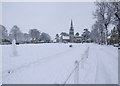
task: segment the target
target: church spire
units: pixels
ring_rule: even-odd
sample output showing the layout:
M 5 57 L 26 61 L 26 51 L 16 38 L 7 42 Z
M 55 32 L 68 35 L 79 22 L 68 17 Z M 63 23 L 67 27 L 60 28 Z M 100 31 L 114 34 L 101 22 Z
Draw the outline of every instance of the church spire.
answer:
M 73 27 L 73 23 L 71 18 L 71 27 Z
M 70 42 L 73 42 L 74 40 L 74 29 L 72 19 L 71 20 L 71 24 L 69 32 Z

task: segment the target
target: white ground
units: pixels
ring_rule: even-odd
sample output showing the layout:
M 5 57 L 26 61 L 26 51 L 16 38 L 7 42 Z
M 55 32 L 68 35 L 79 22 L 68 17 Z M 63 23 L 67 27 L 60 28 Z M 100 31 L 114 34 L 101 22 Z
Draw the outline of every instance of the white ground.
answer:
M 24 44 L 22 45 L 17 45 L 17 53 L 15 57 L 13 54 L 13 47 L 10 45 L 4 45 L 2 46 L 3 68 L 3 78 L 2 83 L 5 84 L 63 84 L 74 68 L 75 64 L 74 64 L 76 60 L 82 60 L 80 59 L 87 56 L 84 56 L 88 53 L 84 52 L 89 48 L 88 55 L 88 59 L 85 59 L 83 62 L 84 66 L 80 61 L 79 70 L 79 84 L 117 84 L 118 82 L 118 49 L 112 46 L 108 46 L 93 44 L 72 44 L 73 46 L 71 49 L 69 46 L 70 44 Z M 67 84 L 74 84 L 74 72 L 70 77 L 67 82 Z

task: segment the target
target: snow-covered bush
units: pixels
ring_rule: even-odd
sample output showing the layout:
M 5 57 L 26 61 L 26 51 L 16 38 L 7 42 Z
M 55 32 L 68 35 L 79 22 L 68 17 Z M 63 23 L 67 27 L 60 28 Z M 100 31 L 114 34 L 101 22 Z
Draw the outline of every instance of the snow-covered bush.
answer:
M 37 29 L 30 29 L 29 32 L 29 34 L 33 42 L 38 41 L 39 41 L 40 33 Z
M 10 32 L 9 36 L 11 40 L 11 41 L 15 39 L 16 41 L 16 43 L 22 43 L 24 40 L 24 36 L 22 32 L 21 32 L 19 27 L 15 25 L 14 25 Z
M 40 39 L 40 40 L 46 42 L 50 42 L 51 40 L 51 38 L 49 34 L 43 32 L 42 34 L 41 32 Z
M 0 25 L 0 43 L 8 43 L 9 42 L 9 38 L 7 29 L 2 25 Z

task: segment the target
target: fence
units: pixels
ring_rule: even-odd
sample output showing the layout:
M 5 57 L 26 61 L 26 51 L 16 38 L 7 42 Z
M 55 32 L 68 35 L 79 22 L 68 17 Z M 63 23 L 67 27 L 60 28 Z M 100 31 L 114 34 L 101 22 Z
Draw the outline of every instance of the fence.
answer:
M 87 60 L 89 51 L 89 47 L 88 47 L 82 56 L 82 58 L 78 61 L 77 59 L 75 62 L 75 66 L 68 76 L 65 80 L 65 83 L 64 81 L 63 86 L 65 86 L 67 82 L 73 73 L 74 73 L 74 84 L 79 84 L 79 65 L 81 65 L 81 68 L 84 68 L 84 62 Z

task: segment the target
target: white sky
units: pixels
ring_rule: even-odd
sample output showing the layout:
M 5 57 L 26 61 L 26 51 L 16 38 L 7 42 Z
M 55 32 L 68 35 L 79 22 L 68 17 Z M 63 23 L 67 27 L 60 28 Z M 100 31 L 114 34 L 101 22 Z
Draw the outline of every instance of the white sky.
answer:
M 12 25 L 17 25 L 21 30 L 23 32 L 28 32 L 30 28 L 31 29 L 34 28 L 40 30 L 38 31 L 49 33 L 52 37 L 53 39 L 55 36 L 55 34 L 63 32 L 68 32 L 70 27 L 70 22 L 72 18 L 73 21 L 75 32 L 79 32 L 81 34 L 83 31 L 83 29 L 88 28 L 90 31 L 91 29 L 91 27 L 94 22 L 93 16 L 92 14 L 95 9 L 94 3 L 92 2 L 3 2 L 2 5 L 2 24 L 6 27 L 8 31 L 14 26 Z

